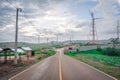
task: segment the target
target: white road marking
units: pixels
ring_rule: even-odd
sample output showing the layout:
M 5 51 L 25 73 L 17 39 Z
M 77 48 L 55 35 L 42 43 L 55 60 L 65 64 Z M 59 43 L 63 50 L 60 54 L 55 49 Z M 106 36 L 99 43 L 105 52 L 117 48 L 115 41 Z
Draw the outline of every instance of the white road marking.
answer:
M 101 71 L 98 69 L 92 66 L 85 63 L 81 61 L 80 62 L 82 63 L 95 70 L 101 73 L 102 73 L 107 76 L 115 80 L 119 80 L 114 77 L 105 73 L 102 71 Z M 78 61 L 78 60 L 77 59 L 77 61 Z
M 61 50 L 58 52 L 60 52 L 59 55 L 59 76 L 60 80 L 62 80 L 62 71 L 61 58 Z
M 39 61 L 38 63 L 37 63 L 26 69 L 19 73 L 8 79 L 9 80 L 11 80 L 25 72 L 29 70 L 40 63 Z M 49 61 L 50 57 L 49 57 L 45 60 Z M 43 65 L 44 67 L 44 62 Z

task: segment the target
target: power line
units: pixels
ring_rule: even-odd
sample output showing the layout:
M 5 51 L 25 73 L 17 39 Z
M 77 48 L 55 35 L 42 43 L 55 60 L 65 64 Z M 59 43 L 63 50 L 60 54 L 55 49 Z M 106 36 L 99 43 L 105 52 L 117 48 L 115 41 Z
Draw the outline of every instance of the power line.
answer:
M 40 43 L 40 34 L 41 34 L 39 30 L 37 29 L 33 23 L 29 21 L 27 17 L 26 18 L 24 13 L 22 13 L 23 16 L 27 21 L 38 33 L 38 43 Z M 23 10 L 23 12 L 24 12 L 24 11 Z
M 36 31 L 40 34 L 39 28 L 38 30 L 33 23 L 29 21 L 27 17 L 26 18 L 24 13 L 23 16 L 32 27 L 35 28 Z M 24 11 L 23 10 L 23 12 L 24 12 Z
M 7 19 L 6 21 L 5 17 L 0 17 L 0 21 L 4 22 L 5 21 L 9 23 L 10 22 L 14 22 Z
M 6 0 L 10 5 L 16 9 L 16 21 L 15 34 L 15 51 L 14 60 L 14 64 L 17 64 L 17 54 L 18 56 L 17 52 L 18 42 L 18 28 L 19 30 L 18 25 L 18 16 L 20 11 L 22 11 L 22 9 L 21 8 L 17 8 L 19 7 L 17 6 L 12 2 L 8 0 Z
M 13 4 L 14 3 L 8 0 L 6 0 L 12 7 L 17 8 L 17 6 Z

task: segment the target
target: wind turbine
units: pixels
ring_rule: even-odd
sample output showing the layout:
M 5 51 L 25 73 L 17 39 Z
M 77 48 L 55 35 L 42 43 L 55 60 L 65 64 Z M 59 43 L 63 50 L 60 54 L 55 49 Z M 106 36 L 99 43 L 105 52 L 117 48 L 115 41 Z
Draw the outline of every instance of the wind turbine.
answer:
M 92 21 L 92 43 L 95 44 L 96 44 L 97 39 L 96 41 L 97 33 L 97 31 L 95 29 L 95 20 L 101 19 L 103 18 L 95 18 L 94 13 L 95 12 L 90 11 L 90 8 L 89 11 Z

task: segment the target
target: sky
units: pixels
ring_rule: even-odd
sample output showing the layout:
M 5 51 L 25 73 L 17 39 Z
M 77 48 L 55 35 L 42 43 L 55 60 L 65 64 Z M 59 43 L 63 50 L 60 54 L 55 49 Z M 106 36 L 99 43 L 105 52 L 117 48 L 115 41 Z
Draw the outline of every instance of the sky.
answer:
M 19 11 L 18 28 L 19 28 L 18 33 L 18 41 L 21 42 L 29 42 L 34 43 L 40 42 L 40 43 L 48 41 L 56 41 L 58 37 L 58 41 L 65 41 L 70 39 L 71 36 L 73 40 L 92 40 L 92 19 L 90 15 L 89 11 L 94 13 L 94 17 L 96 18 L 100 18 L 101 19 L 96 19 L 95 22 L 96 39 L 99 40 L 103 40 L 112 38 L 117 36 L 116 33 L 117 28 L 116 27 L 120 17 L 120 0 L 0 0 L 0 42 L 14 42 L 15 40 L 15 27 L 16 19 L 16 8 L 21 8 L 22 10 L 23 11 Z

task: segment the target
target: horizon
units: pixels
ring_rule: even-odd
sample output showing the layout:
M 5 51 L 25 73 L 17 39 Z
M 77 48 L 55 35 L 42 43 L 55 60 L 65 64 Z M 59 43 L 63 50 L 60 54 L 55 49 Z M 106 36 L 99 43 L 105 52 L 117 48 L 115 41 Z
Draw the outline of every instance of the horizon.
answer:
M 69 39 L 78 40 L 82 39 L 85 40 L 92 40 L 92 31 L 91 33 L 92 28 L 91 21 L 92 23 L 91 18 L 90 12 L 92 13 L 94 13 L 94 17 L 96 18 L 100 18 L 102 19 L 95 20 L 95 39 L 98 40 L 103 40 L 117 37 L 117 31 L 116 33 L 117 27 L 116 29 L 118 20 L 119 22 L 120 14 L 120 1 L 118 0 L 60 0 L 62 1 L 56 0 L 9 0 L 9 2 L 6 0 L 1 0 L 0 3 L 0 29 L 0 36 L 1 34 L 0 42 L 14 42 L 15 40 L 15 26 L 16 8 L 14 7 L 18 7 L 22 9 L 22 10 L 23 11 L 19 12 L 18 27 L 19 28 L 18 33 L 18 41 L 21 42 L 39 42 L 41 43 L 46 42 L 47 39 L 53 41 L 57 40 L 62 41 L 71 40 Z

